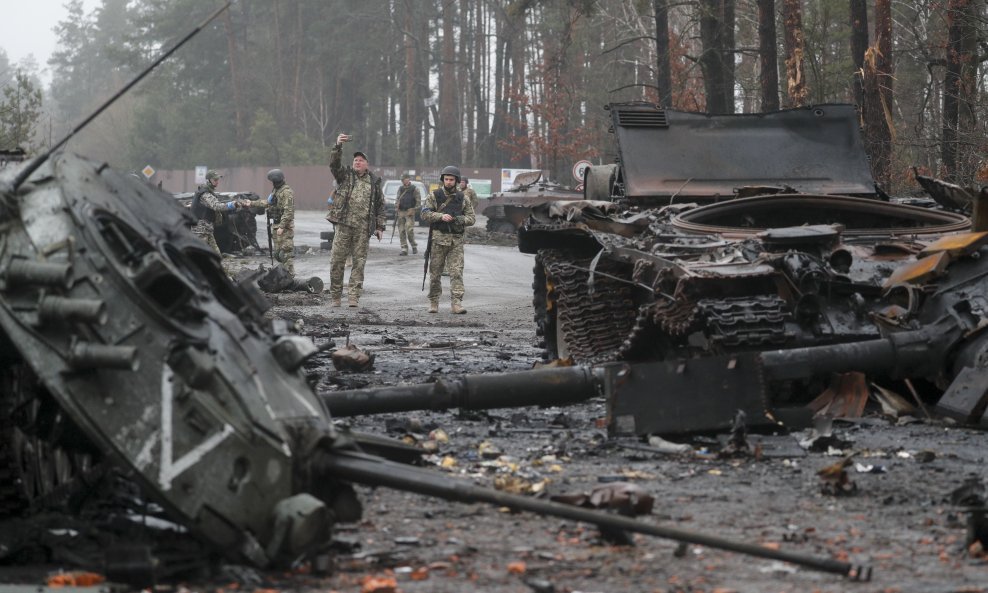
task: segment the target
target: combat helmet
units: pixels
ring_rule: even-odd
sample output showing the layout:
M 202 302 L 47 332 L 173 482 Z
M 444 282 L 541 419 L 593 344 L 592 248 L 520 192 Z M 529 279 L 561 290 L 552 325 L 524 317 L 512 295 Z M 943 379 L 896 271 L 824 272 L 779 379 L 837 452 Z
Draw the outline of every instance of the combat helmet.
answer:
M 455 177 L 456 183 L 460 183 L 460 177 L 461 179 L 460 170 L 455 166 L 450 165 L 443 168 L 440 174 L 440 180 L 447 175 L 451 175 Z
M 279 186 L 285 182 L 285 178 L 284 174 L 282 170 L 277 168 L 270 170 L 267 174 L 267 179 L 272 182 L 275 186 Z

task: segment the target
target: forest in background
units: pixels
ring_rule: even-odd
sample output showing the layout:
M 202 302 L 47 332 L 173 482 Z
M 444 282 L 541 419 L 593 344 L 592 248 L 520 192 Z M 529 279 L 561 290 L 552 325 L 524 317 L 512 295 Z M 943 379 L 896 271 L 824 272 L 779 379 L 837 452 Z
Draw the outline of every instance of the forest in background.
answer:
M 282 0 L 240 0 L 69 144 L 71 150 L 126 168 L 188 169 L 205 162 L 214 167 L 323 164 L 338 132 L 349 132 L 375 165 L 543 168 L 566 180 L 574 161 L 585 158 L 599 163 L 612 148 L 607 102 L 646 101 L 681 110 L 720 113 L 749 113 L 833 102 L 858 104 L 875 179 L 892 193 L 911 190 L 912 167 L 967 186 L 988 180 L 988 113 L 982 64 L 988 57 L 985 2 L 974 0 Z M 42 90 L 37 63 L 11 64 L 0 50 L 0 147 L 20 145 L 36 153 L 55 141 L 219 5 L 199 0 L 105 0 L 89 14 L 78 0 L 67 1 L 68 16 L 54 26 L 61 44 L 49 62 L 52 84 Z

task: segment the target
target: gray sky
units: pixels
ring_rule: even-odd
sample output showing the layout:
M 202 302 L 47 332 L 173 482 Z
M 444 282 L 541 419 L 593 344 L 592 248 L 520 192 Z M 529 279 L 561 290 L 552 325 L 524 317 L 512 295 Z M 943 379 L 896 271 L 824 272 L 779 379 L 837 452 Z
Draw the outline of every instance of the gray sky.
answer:
M 64 5 L 67 0 L 0 0 L 3 5 L 2 11 L 3 15 L 0 19 L 0 45 L 5 51 L 11 63 L 16 64 L 32 53 L 42 71 L 41 76 L 47 83 L 50 79 L 47 63 L 48 58 L 56 48 L 57 38 L 53 29 L 58 22 L 66 17 L 67 11 Z M 84 11 L 87 15 L 100 4 L 100 0 L 83 0 Z

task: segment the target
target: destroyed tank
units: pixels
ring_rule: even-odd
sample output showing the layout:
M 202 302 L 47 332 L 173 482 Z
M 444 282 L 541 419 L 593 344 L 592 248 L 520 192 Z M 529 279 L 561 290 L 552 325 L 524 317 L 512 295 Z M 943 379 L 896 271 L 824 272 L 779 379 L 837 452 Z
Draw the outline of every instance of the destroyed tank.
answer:
M 853 341 L 878 336 L 876 325 L 866 322 L 896 261 L 913 256 L 932 238 L 970 227 L 964 215 L 885 202 L 871 178 L 852 105 L 827 105 L 756 115 L 713 115 L 677 112 L 641 104 L 610 105 L 621 166 L 588 168 L 587 197 L 607 204 L 556 203 L 537 211 L 520 231 L 520 250 L 537 255 L 535 274 L 535 315 L 549 357 L 586 362 L 664 358 Z
M 533 209 L 554 201 L 574 201 L 584 199 L 583 192 L 544 179 L 541 171 L 536 171 L 518 174 L 511 187 L 485 200 L 482 214 L 487 218 L 486 231 L 514 234 L 528 217 Z

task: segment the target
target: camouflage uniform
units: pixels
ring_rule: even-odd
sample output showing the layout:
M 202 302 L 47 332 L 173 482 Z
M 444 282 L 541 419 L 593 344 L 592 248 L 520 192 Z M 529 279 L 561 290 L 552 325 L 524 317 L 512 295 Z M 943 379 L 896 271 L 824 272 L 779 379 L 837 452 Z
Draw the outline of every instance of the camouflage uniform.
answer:
M 470 202 L 476 214 L 479 203 L 479 199 L 475 191 L 472 187 L 468 187 L 463 190 L 464 195 Z
M 415 213 L 421 206 L 421 198 L 417 186 L 411 185 L 399 187 L 396 202 L 396 223 L 401 246 L 402 254 L 407 254 L 409 243 L 414 253 L 417 253 L 417 243 L 414 236 L 415 218 Z
M 214 236 L 214 222 L 219 222 L 220 212 L 235 210 L 235 202 L 222 202 L 215 193 L 216 187 L 212 180 L 207 180 L 206 184 L 199 187 L 193 200 L 192 212 L 198 219 L 196 225 L 192 228 L 193 232 L 207 243 L 217 254 L 221 254 L 220 250 Z M 199 206 L 195 205 L 198 200 Z
M 277 261 L 281 262 L 291 275 L 295 276 L 294 263 L 294 221 L 295 211 L 293 190 L 284 182 L 280 187 L 276 188 L 268 198 L 251 201 L 251 206 L 268 208 L 272 221 L 271 228 L 273 247 Z
M 347 256 L 353 257 L 348 289 L 348 296 L 352 305 L 361 296 L 369 239 L 375 231 L 384 231 L 386 227 L 386 218 L 379 178 L 368 170 L 364 175 L 358 175 L 352 167 L 342 165 L 342 145 L 338 144 L 331 150 L 330 167 L 337 184 L 328 219 L 335 222 L 336 228 L 331 252 L 330 295 L 334 302 L 342 297 L 344 270 Z
M 450 277 L 451 300 L 456 305 L 460 305 L 465 293 L 462 277 L 464 264 L 464 229 L 476 223 L 475 213 L 472 205 L 460 190 L 447 191 L 444 187 L 429 194 L 426 204 L 422 209 L 421 218 L 431 224 L 430 289 L 428 295 L 430 302 L 437 302 L 442 294 L 441 275 L 445 267 Z M 453 215 L 453 222 L 443 223 L 441 219 L 444 212 Z M 436 196 L 437 192 L 442 195 L 442 203 Z

